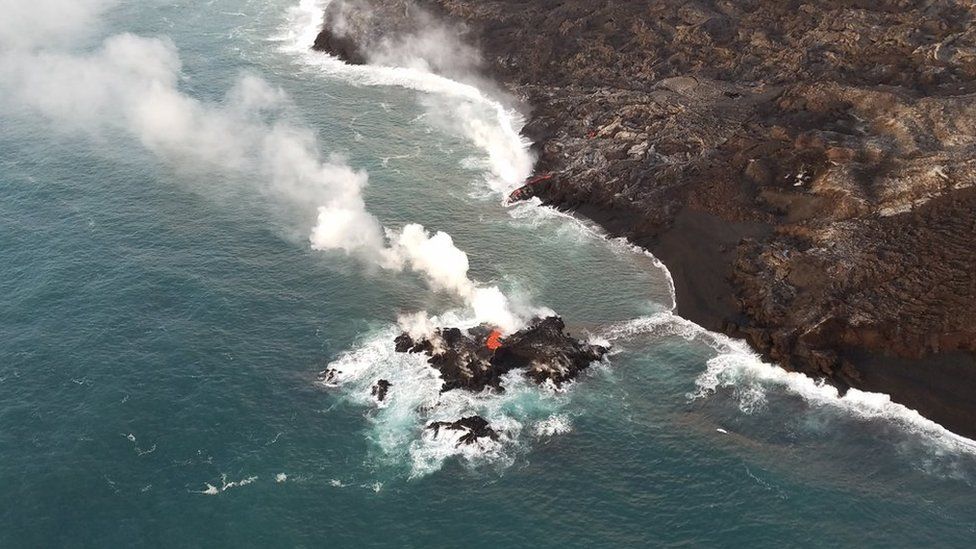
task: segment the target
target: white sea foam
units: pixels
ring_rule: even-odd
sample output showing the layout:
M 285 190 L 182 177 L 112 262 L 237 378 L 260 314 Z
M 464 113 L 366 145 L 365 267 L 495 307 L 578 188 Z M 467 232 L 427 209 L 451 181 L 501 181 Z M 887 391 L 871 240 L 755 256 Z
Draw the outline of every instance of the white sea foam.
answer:
M 258 476 L 252 476 L 236 481 L 227 482 L 227 474 L 221 474 L 221 486 L 218 487 L 209 483 L 205 483 L 205 489 L 201 491 L 196 491 L 195 493 L 206 495 L 217 495 L 220 493 L 233 488 L 246 486 L 258 480 Z
M 687 341 L 697 341 L 710 347 L 720 354 L 752 354 L 749 345 L 742 341 L 730 338 L 722 334 L 711 332 L 692 322 L 677 315 L 670 311 L 665 311 L 656 314 L 613 324 L 604 328 L 600 335 L 607 340 L 611 342 L 649 335 L 660 337 L 679 337 Z
M 538 436 L 547 437 L 569 433 L 572 429 L 572 425 L 570 420 L 567 416 L 559 414 L 554 414 L 543 420 L 535 424 L 535 432 Z
M 243 479 L 238 481 L 226 482 L 226 475 L 222 475 L 222 485 L 221 491 L 225 491 L 232 488 L 238 487 L 242 487 L 250 484 L 258 480 L 258 477 L 256 476 L 247 477 Z
M 924 417 L 916 411 L 892 401 L 889 395 L 850 389 L 841 397 L 838 389 L 826 383 L 795 372 L 789 372 L 777 366 L 763 362 L 759 356 L 751 352 L 739 352 L 722 353 L 708 361 L 707 369 L 696 379 L 696 391 L 689 396 L 693 398 L 703 398 L 713 394 L 721 388 L 730 389 L 742 412 L 749 413 L 765 409 L 770 390 L 782 391 L 801 398 L 809 406 L 815 408 L 829 407 L 844 413 L 848 417 L 861 421 L 883 420 L 897 426 L 904 431 L 954 452 L 976 454 L 976 442 L 951 432 L 935 422 Z
M 513 374 L 505 383 L 507 390 L 503 395 L 471 394 L 459 390 L 440 394 L 441 380 L 438 373 L 427 365 L 424 356 L 396 354 L 390 344 L 397 331 L 393 328 L 374 335 L 355 349 L 339 357 L 330 366 L 336 373 L 329 383 L 342 389 L 348 399 L 365 406 L 379 406 L 371 416 L 371 437 L 379 449 L 379 458 L 397 462 L 406 459 L 411 465 L 411 476 L 421 476 L 440 468 L 443 461 L 454 456 L 469 464 L 509 463 L 516 450 L 523 423 L 543 410 L 548 417 L 554 393 L 531 386 L 521 375 Z M 320 30 L 328 1 L 304 0 L 288 12 L 286 25 L 278 39 L 284 51 L 321 73 L 361 85 L 402 87 L 422 92 L 421 103 L 428 109 L 423 121 L 458 133 L 484 152 L 484 157 L 470 164 L 486 167 L 493 176 L 487 179 L 494 192 L 506 193 L 520 185 L 531 173 L 534 161 L 520 132 L 524 120 L 519 113 L 472 85 L 447 78 L 417 67 L 373 66 L 353 66 L 309 49 Z M 453 312 L 431 320 L 425 312 L 402 316 L 400 320 L 401 328 L 420 336 L 438 325 L 472 326 L 486 319 L 510 332 L 519 325 L 507 300 L 497 288 L 475 288 L 467 278 L 467 259 L 456 253 L 418 253 L 436 244 L 450 244 L 447 235 L 416 239 L 394 235 L 394 242 L 404 242 L 402 257 L 415 257 L 414 268 L 428 273 L 434 285 L 444 287 L 465 296 L 475 316 L 461 319 Z M 453 421 L 475 413 L 487 419 L 499 435 L 499 441 L 480 440 L 470 445 L 456 444 L 464 432 L 444 429 L 436 433 L 424 427 L 432 421 Z M 392 382 L 386 401 L 379 405 L 372 399 L 371 388 L 379 378 Z M 519 316 L 550 311 L 515 303 Z M 451 261 L 427 265 L 423 257 L 453 257 Z
M 518 372 L 512 372 L 503 379 L 504 393 L 474 393 L 458 390 L 441 393 L 442 380 L 439 373 L 427 364 L 425 355 L 396 353 L 391 342 L 400 329 L 392 326 L 368 336 L 360 345 L 338 357 L 328 366 L 337 372 L 331 384 L 348 402 L 373 410 L 367 415 L 370 424 L 368 437 L 377 450 L 374 456 L 377 461 L 395 466 L 408 463 L 411 477 L 421 477 L 440 469 L 447 459 L 457 459 L 470 466 L 493 465 L 503 467 L 511 463 L 523 447 L 523 427 L 551 418 L 566 405 L 571 395 L 537 387 Z M 499 441 L 481 440 L 471 445 L 457 445 L 458 440 L 465 432 L 442 428 L 437 434 L 425 427 L 435 421 L 452 422 L 471 415 L 481 415 L 499 435 Z M 433 319 L 434 325 L 471 326 L 477 323 L 472 317 L 464 318 L 452 312 Z M 381 378 L 392 383 L 383 406 L 378 406 L 371 394 L 372 387 Z M 553 435 L 560 431 L 554 426 Z
M 428 108 L 426 119 L 436 119 L 449 128 L 456 130 L 484 152 L 486 165 L 494 176 L 489 179 L 489 186 L 503 196 L 522 183 L 532 172 L 534 159 L 529 150 L 530 143 L 519 134 L 525 121 L 517 111 L 505 107 L 504 102 L 485 93 L 476 86 L 435 74 L 426 68 L 430 64 L 392 58 L 387 52 L 381 61 L 401 62 L 411 66 L 350 65 L 331 56 L 310 49 L 321 29 L 330 0 L 303 0 L 287 11 L 285 26 L 275 40 L 281 43 L 281 49 L 306 65 L 327 75 L 366 85 L 397 86 L 420 91 L 426 94 L 422 99 Z M 512 305 L 494 288 L 479 288 L 474 295 L 468 282 L 463 289 L 458 286 L 464 278 L 453 273 L 446 283 L 434 284 L 452 287 L 467 300 L 482 318 L 511 331 L 521 323 L 511 313 Z M 601 230 L 590 224 L 552 209 L 534 208 L 533 215 L 561 217 L 567 220 L 566 228 L 582 231 L 588 238 L 608 240 L 613 249 L 648 256 L 665 275 L 670 289 L 672 310 L 674 306 L 673 282 L 666 268 L 652 255 L 622 239 L 607 239 Z M 415 268 L 428 273 L 432 280 L 443 278 L 425 268 L 426 263 L 422 261 Z M 444 253 L 423 255 L 439 258 L 437 264 L 461 264 L 456 261 L 443 261 Z M 432 242 L 441 235 L 426 240 Z M 453 269 L 457 272 L 467 269 Z
M 765 362 L 744 341 L 711 332 L 668 311 L 609 326 L 602 335 L 611 342 L 649 335 L 662 338 L 675 337 L 704 344 L 712 348 L 718 354 L 707 362 L 707 369 L 696 378 L 696 390 L 689 394 L 690 399 L 706 398 L 723 388 L 728 390 L 742 412 L 749 414 L 765 410 L 771 391 L 783 392 L 800 397 L 809 407 L 833 409 L 847 417 L 862 421 L 883 420 L 898 426 L 906 432 L 955 452 L 976 453 L 976 442 L 955 434 L 904 405 L 892 402 L 889 395 L 851 389 L 841 396 L 838 389 L 824 382 Z
M 581 244 L 586 244 L 594 242 L 602 242 L 609 246 L 612 251 L 621 256 L 635 255 L 646 258 L 651 262 L 652 266 L 662 274 L 668 286 L 669 300 L 668 309 L 672 311 L 676 308 L 676 292 L 673 278 L 667 267 L 649 251 L 632 243 L 624 237 L 609 237 L 604 229 L 590 221 L 542 204 L 539 199 L 534 198 L 508 208 L 508 213 L 517 223 L 534 228 L 542 227 L 545 223 L 555 220 L 564 222 L 557 230 L 564 231 L 571 231 Z

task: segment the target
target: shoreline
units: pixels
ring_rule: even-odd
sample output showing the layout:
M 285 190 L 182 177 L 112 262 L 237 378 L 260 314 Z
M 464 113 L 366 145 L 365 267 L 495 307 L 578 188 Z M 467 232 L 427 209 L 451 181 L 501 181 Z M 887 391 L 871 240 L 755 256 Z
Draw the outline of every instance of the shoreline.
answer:
M 464 25 L 457 31 L 491 57 L 483 70 L 527 100 L 534 110 L 524 130 L 539 156 L 536 172 L 556 174 L 537 193 L 544 203 L 585 218 L 651 252 L 671 270 L 675 284 L 677 313 L 709 330 L 744 339 L 768 361 L 846 389 L 882 392 L 961 436 L 976 437 L 976 405 L 965 398 L 976 388 L 976 334 L 970 321 L 976 278 L 967 271 L 976 226 L 964 222 L 976 209 L 976 166 L 949 124 L 976 118 L 964 105 L 976 89 L 976 66 L 963 59 L 910 55 L 856 43 L 825 64 L 808 67 L 803 59 L 765 66 L 743 73 L 739 58 L 723 46 L 752 31 L 752 48 L 764 31 L 758 23 L 780 26 L 789 40 L 794 26 L 816 24 L 814 14 L 785 12 L 775 2 L 760 2 L 755 13 L 681 12 L 663 0 L 646 7 L 662 14 L 658 24 L 663 34 L 681 31 L 680 19 L 701 21 L 691 47 L 619 27 L 615 22 L 644 8 L 633 5 L 591 7 L 575 1 L 550 14 L 541 1 L 512 16 L 508 0 L 481 2 L 427 0 L 419 4 L 447 21 Z M 414 5 L 403 0 L 371 0 L 371 7 L 390 11 L 378 30 L 367 16 L 356 40 L 320 32 L 315 46 L 354 62 L 366 60 L 361 47 L 385 32 L 415 32 Z M 949 0 L 942 0 L 928 32 L 958 44 L 969 41 L 955 28 L 973 16 Z M 897 145 L 906 138 L 936 143 L 911 154 L 871 149 L 879 139 Z M 879 11 L 868 15 L 898 32 L 912 29 L 913 17 Z M 919 119 L 923 126 L 890 132 L 884 124 L 904 118 Z M 601 45 L 631 35 L 637 38 L 619 47 L 633 51 L 617 55 Z M 669 54 L 668 65 L 638 66 L 642 53 L 652 60 Z M 703 35 L 714 56 L 694 59 Z M 851 32 L 871 32 L 864 21 L 852 21 Z M 828 31 L 815 28 L 801 38 L 819 37 Z M 933 63 L 950 67 L 932 77 Z M 803 75 L 812 70 L 825 82 Z M 845 5 L 824 7 L 843 13 Z
M 688 212 L 677 216 L 674 226 L 657 237 L 642 242 L 627 238 L 630 242 L 649 252 L 666 266 L 674 281 L 676 306 L 674 313 L 710 331 L 746 340 L 738 325 L 743 321 L 741 311 L 734 305 L 734 291 L 726 278 L 731 272 L 730 260 L 735 246 L 741 238 L 752 238 L 770 231 L 768 227 L 738 223 L 725 223 L 701 212 Z M 976 393 L 976 380 L 972 377 L 976 367 L 976 357 L 969 353 L 959 352 L 910 359 L 867 353 L 855 354 L 852 358 L 861 376 L 861 381 L 855 385 L 840 385 L 842 397 L 848 388 L 887 395 L 894 401 L 936 423 L 954 435 L 976 443 L 976 412 L 971 409 L 971 395 Z M 563 210 L 588 220 L 605 229 L 598 212 L 575 209 Z M 795 371 L 769 359 L 768 354 L 758 353 L 765 359 L 788 371 Z

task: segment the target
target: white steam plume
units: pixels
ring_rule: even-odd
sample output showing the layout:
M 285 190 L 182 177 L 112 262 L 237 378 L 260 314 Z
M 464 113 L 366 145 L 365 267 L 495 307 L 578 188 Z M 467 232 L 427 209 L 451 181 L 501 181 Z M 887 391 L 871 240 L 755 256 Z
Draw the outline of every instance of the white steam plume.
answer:
M 76 43 L 78 39 L 93 29 L 101 12 L 113 4 L 116 0 L 0 0 L 0 51 L 9 50 L 31 49 L 41 45 L 62 45 Z
M 94 52 L 82 54 L 20 46 L 27 44 L 25 34 L 3 27 L 2 46 L 11 45 L 0 56 L 0 90 L 4 107 L 25 108 L 53 122 L 56 128 L 97 136 L 114 131 L 131 136 L 159 158 L 181 170 L 218 170 L 243 176 L 258 174 L 258 191 L 299 210 L 316 204 L 318 220 L 309 238 L 314 249 L 340 251 L 379 267 L 398 271 L 409 269 L 425 276 L 432 288 L 454 293 L 473 309 L 477 318 L 512 332 L 520 323 L 503 294 L 495 287 L 479 287 L 468 276 L 468 259 L 446 233 L 429 234 L 421 225 L 411 224 L 399 230 L 385 229 L 367 209 L 361 193 L 369 180 L 366 173 L 352 169 L 336 156 L 323 162 L 312 130 L 289 123 L 283 115 L 289 106 L 285 93 L 254 76 L 242 75 L 221 103 L 204 103 L 179 90 L 181 62 L 175 47 L 170 40 L 122 34 L 110 37 Z M 53 0 L 39 0 L 37 12 L 19 11 L 22 22 L 43 18 L 60 3 Z M 91 22 L 105 3 L 92 1 L 77 4 L 90 10 L 77 16 Z
M 518 329 L 523 322 L 512 310 L 507 297 L 496 287 L 480 287 L 468 277 L 469 263 L 467 254 L 457 248 L 449 234 L 440 231 L 432 235 L 420 224 L 409 224 L 398 230 L 386 229 L 388 244 L 370 239 L 357 239 L 358 224 L 368 212 L 344 209 L 340 206 L 324 206 L 319 209 L 319 220 L 310 237 L 313 249 L 322 250 L 340 250 L 375 260 L 377 265 L 387 269 L 399 270 L 408 269 L 423 275 L 433 289 L 447 291 L 461 298 L 474 312 L 476 319 L 493 325 L 508 333 Z
M 115 130 L 132 137 L 152 153 L 181 170 L 216 170 L 239 175 L 257 174 L 258 191 L 298 208 L 311 204 L 321 204 L 337 210 L 354 212 L 356 216 L 337 229 L 337 238 L 347 239 L 346 251 L 379 249 L 383 244 L 383 231 L 378 221 L 365 210 L 361 192 L 367 181 L 367 174 L 353 170 L 336 157 L 321 161 L 316 140 L 310 129 L 295 126 L 274 115 L 287 108 L 286 94 L 254 76 L 242 75 L 220 104 L 206 104 L 178 90 L 181 61 L 170 40 L 122 34 L 107 38 L 99 49 L 86 55 L 45 51 L 6 55 L 0 58 L 0 87 L 6 100 L 51 120 L 58 129 L 98 136 Z

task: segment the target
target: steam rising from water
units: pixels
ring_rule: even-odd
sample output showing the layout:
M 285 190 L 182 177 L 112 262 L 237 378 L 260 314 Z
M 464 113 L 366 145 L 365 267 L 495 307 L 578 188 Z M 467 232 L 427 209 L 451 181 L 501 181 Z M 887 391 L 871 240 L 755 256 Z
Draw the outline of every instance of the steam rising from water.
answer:
M 65 3 L 60 0 L 37 0 L 34 9 L 16 9 L 21 27 L 0 26 L 0 73 L 1 109 L 15 111 L 24 109 L 49 121 L 54 130 L 85 136 L 96 142 L 118 136 L 138 143 L 172 169 L 187 175 L 186 181 L 233 181 L 265 196 L 270 204 L 316 220 L 309 239 L 313 249 L 342 252 L 359 260 L 392 271 L 412 270 L 424 276 L 432 289 L 456 294 L 474 315 L 451 320 L 473 324 L 487 321 L 510 333 L 522 323 L 499 288 L 481 286 L 470 279 L 468 257 L 445 232 L 431 233 L 419 224 L 387 229 L 367 209 L 361 193 L 368 183 L 368 174 L 349 167 L 340 156 L 321 158 L 321 146 L 310 129 L 295 123 L 287 94 L 256 76 L 243 74 L 220 102 L 207 103 L 180 91 L 181 60 L 173 43 L 168 38 L 149 38 L 126 34 L 111 36 L 92 52 L 80 54 L 35 39 L 25 30 L 69 5 L 78 25 L 91 24 L 108 2 Z M 475 89 L 450 83 L 461 99 L 457 108 L 472 115 L 465 123 L 474 141 L 491 151 L 492 162 L 503 181 L 516 182 L 532 168 L 513 127 L 474 115 L 475 107 L 492 115 L 500 112 Z M 517 435 L 520 424 L 496 408 L 507 400 L 459 394 L 435 403 L 434 419 L 453 420 L 471 408 L 481 408 L 507 441 Z M 446 456 L 455 453 L 456 441 L 444 436 L 426 434 L 408 449 L 419 471 L 435 470 Z M 439 381 L 423 363 L 387 375 L 396 381 L 395 394 L 419 383 L 415 394 L 438 399 Z M 388 336 L 381 340 L 341 359 L 348 376 L 369 367 L 376 358 L 385 365 L 397 364 Z M 421 403 L 402 397 L 391 410 L 398 418 L 409 417 Z M 431 330 L 433 323 L 424 312 L 403 320 L 414 330 Z M 397 439 L 412 431 L 393 419 L 387 424 L 401 429 L 387 431 L 386 438 Z M 501 455 L 501 444 L 493 448 L 468 449 L 480 455 Z M 68 35 L 73 31 L 60 24 L 50 30 Z M 512 399 L 520 392 L 513 389 L 525 380 L 512 380 Z M 364 365 L 355 359 L 363 352 L 368 360 Z M 513 154 L 523 165 L 509 163 Z M 372 378 L 362 378 L 361 383 L 372 383 Z M 216 172 L 221 178 L 205 177 Z
M 469 278 L 468 256 L 456 247 L 450 235 L 410 223 L 400 229 L 386 228 L 367 210 L 362 194 L 369 176 L 348 166 L 340 156 L 323 159 L 313 131 L 295 123 L 287 95 L 256 76 L 243 74 L 220 102 L 206 103 L 180 91 L 181 60 L 171 40 L 120 34 L 108 38 L 92 52 L 81 54 L 57 47 L 44 47 L 4 28 L 2 38 L 5 52 L 0 59 L 0 88 L 3 92 L 2 109 L 26 110 L 49 121 L 55 130 L 85 136 L 95 141 L 118 136 L 137 142 L 171 168 L 185 174 L 188 181 L 214 180 L 204 175 L 216 172 L 265 196 L 271 203 L 282 204 L 301 217 L 314 204 L 315 224 L 308 239 L 314 249 L 342 252 L 359 260 L 392 271 L 412 270 L 424 276 L 432 289 L 449 292 L 461 298 L 473 314 L 463 321 L 471 323 L 489 322 L 510 333 L 522 323 L 499 288 L 480 286 Z M 516 182 L 531 168 L 513 126 L 473 118 L 466 123 L 475 141 L 496 152 L 490 156 L 502 180 Z M 454 454 L 455 441 L 427 435 L 410 450 L 421 470 L 434 470 L 446 455 Z M 438 404 L 434 419 L 455 420 L 452 416 L 486 404 L 485 397 L 454 395 L 452 402 Z M 439 394 L 436 376 L 408 370 L 410 381 L 396 377 L 396 393 L 416 383 L 431 385 L 419 395 Z M 463 101 L 477 101 L 477 107 L 491 114 L 499 113 L 475 88 L 459 86 Z M 484 412 L 509 440 L 519 424 L 502 413 Z M 59 7 L 55 0 L 40 0 L 37 11 L 20 14 L 42 20 Z M 93 22 L 104 3 L 90 2 L 86 18 L 79 15 L 77 22 Z M 424 312 L 413 315 L 413 329 L 430 329 L 433 325 Z M 514 172 L 508 157 L 513 153 L 525 163 Z M 381 345 L 387 355 L 393 354 L 389 338 L 384 336 Z M 397 364 L 389 355 L 381 357 L 384 364 Z M 475 106 L 463 104 L 457 107 L 472 113 Z M 400 407 L 418 403 L 400 399 Z M 356 353 L 343 359 L 353 364 Z
M 320 207 L 319 220 L 311 235 L 312 247 L 319 250 L 339 249 L 371 259 L 380 267 L 397 271 L 407 269 L 424 275 L 433 289 L 447 291 L 461 298 L 474 312 L 479 321 L 489 323 L 508 333 L 516 331 L 523 323 L 512 310 L 507 297 L 496 287 L 480 287 L 468 277 L 469 263 L 467 255 L 455 246 L 450 235 L 443 232 L 431 234 L 420 224 L 408 224 L 398 231 L 386 229 L 386 240 L 380 236 L 377 226 L 369 222 L 374 219 L 363 209 L 347 209 L 342 203 Z
M 19 1 L 4 1 L 0 10 L 0 50 L 29 50 L 40 45 L 70 45 L 94 28 L 101 13 L 110 6 L 115 4 L 115 0 L 49 0 Z
M 199 175 L 214 169 L 246 179 L 273 202 L 287 205 L 293 211 L 301 213 L 311 204 L 318 205 L 316 223 L 309 238 L 314 249 L 340 251 L 361 260 L 392 271 L 412 270 L 424 276 L 432 288 L 456 294 L 483 320 L 510 332 L 520 323 L 502 292 L 494 287 L 480 287 L 468 277 L 468 259 L 445 232 L 430 233 L 420 225 L 410 224 L 398 230 L 385 228 L 367 209 L 361 193 L 369 181 L 366 173 L 352 169 L 337 155 L 323 161 L 312 130 L 289 122 L 289 103 L 286 94 L 254 75 L 242 75 L 221 103 L 211 104 L 197 100 L 179 90 L 181 63 L 176 47 L 167 38 L 146 38 L 125 33 L 107 38 L 95 52 L 82 55 L 55 50 L 16 47 L 27 43 L 28 33 L 19 34 L 4 26 L 0 38 L 12 50 L 0 59 L 0 85 L 10 107 L 25 106 L 51 121 L 59 129 L 83 133 L 97 138 L 114 131 L 128 135 L 175 169 Z M 56 0 L 41 0 L 36 11 L 19 10 L 20 19 L 42 20 L 60 6 Z M 90 8 L 80 22 L 93 20 L 104 3 L 75 4 L 73 9 Z
M 355 67 L 321 54 L 310 53 L 310 46 L 320 31 L 329 0 L 303 0 L 288 12 L 289 21 L 279 39 L 288 53 L 301 55 L 304 60 L 338 75 L 371 84 L 400 85 L 430 93 L 423 99 L 431 121 L 468 138 L 473 144 L 487 153 L 494 188 L 503 192 L 521 184 L 532 172 L 534 160 L 519 131 L 521 117 L 481 90 L 488 85 L 477 73 L 478 53 L 459 39 L 454 31 L 426 16 L 421 31 L 410 35 L 385 38 L 369 56 L 371 61 L 382 66 Z M 431 236 L 421 225 L 411 224 L 400 230 L 385 230 L 389 246 L 384 246 L 376 230 L 357 231 L 363 216 L 361 212 L 338 205 L 320 207 L 319 223 L 313 231 L 311 242 L 316 249 L 361 250 L 379 266 L 396 270 L 407 268 L 425 275 L 433 288 L 450 291 L 464 300 L 480 321 L 491 323 L 508 332 L 516 330 L 523 322 L 497 287 L 479 287 L 467 277 L 468 261 L 466 254 L 455 247 L 450 236 L 440 231 Z M 477 86 L 439 76 L 433 70 L 483 85 Z M 337 25 L 344 24 L 341 16 Z

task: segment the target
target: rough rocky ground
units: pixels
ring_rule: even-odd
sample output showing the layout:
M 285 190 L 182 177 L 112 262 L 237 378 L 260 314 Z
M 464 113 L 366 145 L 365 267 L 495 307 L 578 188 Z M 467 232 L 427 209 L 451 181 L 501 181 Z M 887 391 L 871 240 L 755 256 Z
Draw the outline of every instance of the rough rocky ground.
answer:
M 406 333 L 400 335 L 395 342 L 397 352 L 423 353 L 429 356 L 428 363 L 440 372 L 443 379 L 442 392 L 458 389 L 479 392 L 487 388 L 503 392 L 502 377 L 513 370 L 519 370 L 538 384 L 549 383 L 557 387 L 576 378 L 594 362 L 602 359 L 609 349 L 579 340 L 565 333 L 565 325 L 561 318 L 554 316 L 533 321 L 530 325 L 500 340 L 500 346 L 492 350 L 488 344 L 492 330 L 484 325 L 465 331 L 455 328 L 443 328 L 424 338 L 416 340 Z
M 498 440 L 499 436 L 495 430 L 491 428 L 489 422 L 485 419 L 479 416 L 468 416 L 454 422 L 434 422 L 427 425 L 426 429 L 433 431 L 435 438 L 440 434 L 441 429 L 456 431 L 460 431 L 464 433 L 457 441 L 457 446 L 475 444 L 480 439 Z
M 329 12 L 342 14 L 341 33 L 333 18 L 315 45 L 361 63 L 391 33 L 418 33 L 430 26 L 429 15 L 457 26 L 457 32 L 483 52 L 481 70 L 504 82 L 533 108 L 526 132 L 537 144 L 539 171 L 554 173 L 534 190 L 547 202 L 580 213 L 652 250 L 675 274 L 680 314 L 707 327 L 747 338 L 764 355 L 788 368 L 829 379 L 840 386 L 882 391 L 957 432 L 976 436 L 976 258 L 976 8 L 972 2 L 952 0 L 647 0 L 336 0 Z

